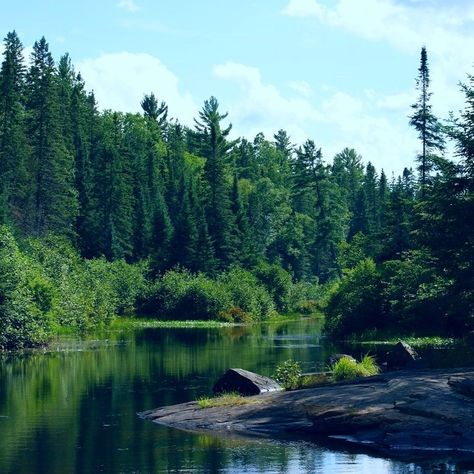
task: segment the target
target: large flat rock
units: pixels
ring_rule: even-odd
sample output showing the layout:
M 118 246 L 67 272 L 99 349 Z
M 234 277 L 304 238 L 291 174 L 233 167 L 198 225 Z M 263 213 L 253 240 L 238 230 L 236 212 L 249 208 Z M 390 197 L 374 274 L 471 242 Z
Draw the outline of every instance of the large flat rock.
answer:
M 269 393 L 247 398 L 243 405 L 202 409 L 194 402 L 151 410 L 138 414 L 144 418 L 168 426 L 188 430 L 253 436 L 306 438 L 333 439 L 389 455 L 402 455 L 410 453 L 441 453 L 467 456 L 474 458 L 474 402 L 470 388 L 474 382 L 474 369 L 397 372 L 360 380 L 354 383 L 342 383 L 298 391 Z

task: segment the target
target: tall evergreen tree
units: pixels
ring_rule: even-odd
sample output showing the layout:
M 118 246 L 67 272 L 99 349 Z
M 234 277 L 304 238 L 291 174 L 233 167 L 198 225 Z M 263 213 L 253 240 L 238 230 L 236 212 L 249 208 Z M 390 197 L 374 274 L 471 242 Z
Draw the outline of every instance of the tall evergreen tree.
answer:
M 77 195 L 74 185 L 74 160 L 71 152 L 67 149 L 62 132 L 58 92 L 58 82 L 54 62 L 50 52 L 48 44 L 43 36 L 40 41 L 34 43 L 31 59 L 31 66 L 27 75 L 28 99 L 27 103 L 28 121 L 28 130 L 32 152 L 29 167 L 33 175 L 32 179 L 34 184 L 32 196 L 30 224 L 34 235 L 43 235 L 50 231 L 71 235 L 74 231 L 74 223 L 77 210 Z
M 150 93 L 149 95 L 146 94 L 141 102 L 141 106 L 143 110 L 145 117 L 149 118 L 157 123 L 161 129 L 165 128 L 167 122 L 168 112 L 168 108 L 167 104 L 163 101 L 159 103 L 154 94 Z
M 25 75 L 25 68 L 23 64 L 23 47 L 15 31 L 8 33 L 4 41 L 5 48 L 3 61 L 0 72 L 0 223 L 16 224 L 24 228 L 26 216 L 26 198 L 29 192 L 26 165 L 28 150 L 27 141 L 24 128 L 25 114 L 23 100 L 23 94 Z
M 418 133 L 418 138 L 421 140 L 422 150 L 417 159 L 419 164 L 418 169 L 420 176 L 420 190 L 422 199 L 425 197 L 428 184 L 429 184 L 430 174 L 433 164 L 433 154 L 444 151 L 444 139 L 441 130 L 441 126 L 437 118 L 432 112 L 432 108 L 430 101 L 432 94 L 429 89 L 430 83 L 430 79 L 426 47 L 422 47 L 421 52 L 419 72 L 416 82 L 417 88 L 419 95 L 417 102 L 412 105 L 413 113 L 410 117 L 410 123 Z
M 232 125 L 222 128 L 221 124 L 227 117 L 227 113 L 223 114 L 219 113 L 219 105 L 214 96 L 209 99 L 205 101 L 203 109 L 199 112 L 199 120 L 196 120 L 196 127 L 201 136 L 204 154 L 206 161 L 204 169 L 208 187 L 207 209 L 206 211 L 209 233 L 213 242 L 216 257 L 219 261 L 221 266 L 226 266 L 233 262 L 235 257 L 232 242 L 233 221 L 230 209 L 230 198 L 227 167 L 226 162 L 226 156 L 236 142 L 227 140 Z

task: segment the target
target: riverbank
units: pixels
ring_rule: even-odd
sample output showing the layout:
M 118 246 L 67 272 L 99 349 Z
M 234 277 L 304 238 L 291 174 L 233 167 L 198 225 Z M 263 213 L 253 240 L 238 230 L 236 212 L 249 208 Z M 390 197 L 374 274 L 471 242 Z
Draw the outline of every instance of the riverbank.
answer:
M 474 458 L 474 413 L 472 406 L 474 395 L 474 369 L 452 369 L 409 372 L 395 372 L 348 383 L 333 384 L 310 389 L 261 395 L 248 398 L 245 404 L 229 407 L 199 408 L 197 401 L 148 411 L 138 414 L 143 418 L 159 424 L 184 430 L 219 434 L 278 438 L 283 437 L 320 439 L 328 441 L 335 440 L 354 446 L 364 451 L 368 450 L 390 456 L 419 455 L 453 455 Z

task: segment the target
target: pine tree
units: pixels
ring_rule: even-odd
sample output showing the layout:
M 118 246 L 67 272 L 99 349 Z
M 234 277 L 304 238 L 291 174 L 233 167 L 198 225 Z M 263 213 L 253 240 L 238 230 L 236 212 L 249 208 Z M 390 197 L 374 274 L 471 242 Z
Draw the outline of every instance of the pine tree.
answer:
M 349 227 L 348 238 L 350 239 L 361 229 L 356 229 L 356 225 L 354 221 L 359 192 L 364 180 L 364 169 L 362 163 L 362 157 L 353 149 L 346 148 L 339 153 L 335 155 L 331 170 L 331 174 L 339 188 L 346 203 L 350 216 L 350 223 Z
M 95 239 L 95 248 L 94 255 L 103 255 L 108 259 L 126 258 L 131 259 L 133 252 L 133 212 L 134 206 L 132 161 L 125 145 L 123 136 L 124 118 L 122 114 L 107 112 L 101 117 L 101 125 L 99 149 L 94 153 L 92 162 L 93 172 L 92 204 L 94 211 L 94 217 L 90 220 L 91 234 Z
M 79 73 L 75 77 L 71 100 L 71 120 L 73 148 L 75 157 L 74 170 L 75 186 L 78 198 L 78 212 L 75 225 L 79 248 L 84 256 L 92 256 L 91 248 L 95 245 L 91 237 L 89 224 L 92 217 L 92 192 L 93 184 L 92 155 L 97 147 L 98 135 L 98 125 L 99 119 L 94 94 L 86 94 L 85 85 Z
M 378 218 L 377 214 L 378 204 L 377 181 L 377 174 L 374 166 L 369 162 L 366 167 L 366 171 L 365 173 L 363 187 L 366 199 L 367 225 L 367 235 L 372 236 L 379 230 L 378 225 Z
M 322 280 L 326 281 L 336 276 L 340 276 L 340 269 L 337 262 L 336 248 L 343 235 L 343 221 L 346 213 L 339 207 L 342 200 L 338 189 L 330 179 L 329 168 L 323 162 L 321 149 L 317 149 L 312 140 L 307 140 L 297 151 L 294 166 L 294 182 L 293 187 L 297 205 L 296 209 L 309 215 L 314 219 L 316 228 L 314 234 L 314 271 Z M 337 193 L 337 197 L 332 196 Z
M 226 156 L 236 143 L 227 139 L 232 126 L 222 129 L 221 124 L 228 114 L 220 114 L 218 101 L 212 97 L 204 102 L 204 106 L 199 115 L 199 121 L 195 120 L 197 129 L 201 136 L 204 155 L 206 159 L 204 170 L 208 186 L 206 213 L 209 233 L 213 243 L 216 257 L 223 268 L 233 262 L 235 257 L 235 250 L 232 245 L 232 215 L 230 209 L 230 202 Z
M 150 95 L 145 95 L 141 102 L 141 106 L 144 112 L 144 116 L 156 122 L 160 128 L 160 129 L 164 130 L 167 123 L 168 112 L 168 108 L 167 104 L 163 100 L 159 105 L 158 101 L 153 93 L 148 94 Z
M 416 82 L 418 91 L 420 95 L 416 103 L 411 106 L 414 112 L 410 117 L 410 123 L 418 133 L 418 138 L 421 140 L 422 150 L 417 159 L 419 164 L 418 169 L 420 176 L 420 188 L 421 198 L 424 199 L 430 180 L 430 172 L 433 166 L 433 155 L 444 150 L 444 140 L 440 123 L 432 112 L 432 107 L 430 101 L 432 94 L 429 90 L 430 80 L 427 54 L 426 47 L 422 47 L 421 54 L 419 72 Z
M 174 230 L 171 248 L 170 266 L 180 265 L 192 271 L 196 271 L 200 269 L 197 264 L 198 244 L 198 231 L 190 197 L 191 186 L 187 183 L 183 177 L 180 186 L 181 199 L 179 212 L 176 217 L 176 223 Z
M 54 62 L 44 36 L 39 42 L 35 42 L 31 58 L 31 66 L 27 75 L 28 97 L 27 105 L 28 117 L 28 130 L 32 152 L 28 169 L 32 172 L 33 188 L 30 221 L 32 233 L 38 236 L 51 231 L 71 236 L 74 232 L 74 223 L 77 212 L 77 195 L 74 185 L 74 160 L 71 152 L 67 149 L 62 132 L 58 92 L 58 82 Z
M 170 218 L 165 200 L 162 194 L 158 193 L 154 212 L 153 221 L 151 260 L 151 267 L 152 271 L 155 275 L 169 268 L 170 264 L 171 245 L 174 229 Z
M 26 167 L 28 152 L 27 141 L 24 128 L 25 115 L 22 92 L 24 88 L 25 72 L 22 51 L 23 47 L 15 31 L 7 34 L 4 41 L 5 47 L 4 58 L 0 72 L 0 223 L 18 224 L 24 230 L 26 215 L 26 198 L 28 194 L 28 177 Z

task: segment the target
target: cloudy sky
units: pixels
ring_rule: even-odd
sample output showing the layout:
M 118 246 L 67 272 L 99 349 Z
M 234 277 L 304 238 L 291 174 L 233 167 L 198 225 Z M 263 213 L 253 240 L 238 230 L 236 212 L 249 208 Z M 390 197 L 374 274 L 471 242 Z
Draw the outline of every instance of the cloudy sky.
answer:
M 3 37 L 14 28 L 27 48 L 44 34 L 55 57 L 69 52 L 76 67 L 83 75 L 89 88 L 95 91 L 100 107 L 126 111 L 138 111 L 142 95 L 151 91 L 168 103 L 171 115 L 190 125 L 205 99 L 215 95 L 234 126 L 234 132 L 250 139 L 261 130 L 269 139 L 280 128 L 287 130 L 296 144 L 310 138 L 320 145 L 327 160 L 346 146 L 353 147 L 368 161 L 391 172 L 412 165 L 418 146 L 415 134 L 407 124 L 411 105 L 416 98 L 415 83 L 421 46 L 426 44 L 430 62 L 434 112 L 446 118 L 450 110 L 457 111 L 463 104 L 458 82 L 474 71 L 474 2 L 469 0 L 130 0 L 20 0 L 4 3 L 0 20 L 0 33 Z

